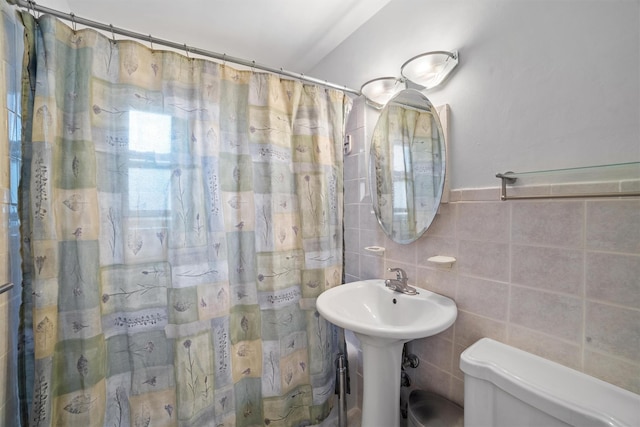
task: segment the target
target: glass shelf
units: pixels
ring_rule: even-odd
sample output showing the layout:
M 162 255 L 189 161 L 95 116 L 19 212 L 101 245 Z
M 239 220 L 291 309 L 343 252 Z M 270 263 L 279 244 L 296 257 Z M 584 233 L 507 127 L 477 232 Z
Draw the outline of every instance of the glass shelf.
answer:
M 502 180 L 501 193 L 501 200 L 528 199 L 559 198 L 621 197 L 640 196 L 640 162 L 630 162 L 626 163 L 562 169 L 524 172 L 508 172 L 495 174 Z M 507 184 L 511 194 L 507 196 Z

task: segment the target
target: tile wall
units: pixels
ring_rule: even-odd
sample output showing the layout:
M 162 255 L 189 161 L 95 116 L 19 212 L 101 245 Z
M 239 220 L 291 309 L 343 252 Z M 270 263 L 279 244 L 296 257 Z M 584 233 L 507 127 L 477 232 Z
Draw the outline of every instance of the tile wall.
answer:
M 0 9 L 0 286 L 10 282 L 19 283 L 19 255 L 15 248 L 18 242 L 17 203 L 17 191 L 15 187 L 17 183 L 20 161 L 20 71 L 22 56 L 17 53 L 22 51 L 22 29 L 17 25 L 13 9 L 5 2 L 1 2 Z M 18 400 L 17 383 L 15 375 L 17 371 L 17 327 L 20 298 L 19 285 L 0 295 L 0 426 L 19 426 L 18 415 Z
M 354 150 L 345 159 L 345 268 L 347 281 L 372 278 L 392 278 L 386 267 L 402 267 L 416 286 L 448 296 L 456 301 L 459 313 L 456 323 L 446 331 L 430 338 L 412 341 L 407 348 L 419 357 L 421 365 L 408 371 L 413 387 L 403 390 L 403 396 L 412 388 L 434 391 L 463 405 L 463 374 L 459 367 L 460 352 L 482 337 L 490 337 L 602 379 L 640 394 L 640 198 L 616 199 L 545 199 L 538 201 L 499 201 L 499 189 L 451 190 L 450 203 L 442 205 L 433 225 L 418 241 L 408 245 L 395 244 L 384 236 L 371 210 L 367 187 L 364 107 L 359 101 L 354 107 L 348 130 L 354 140 Z M 458 260 L 451 269 L 437 268 L 426 261 L 433 255 L 455 256 Z M 385 255 L 379 256 L 363 249 L 371 244 L 386 247 Z M 357 379 L 361 391 L 361 371 L 352 368 L 352 382 Z M 361 393 L 354 398 L 361 400 Z

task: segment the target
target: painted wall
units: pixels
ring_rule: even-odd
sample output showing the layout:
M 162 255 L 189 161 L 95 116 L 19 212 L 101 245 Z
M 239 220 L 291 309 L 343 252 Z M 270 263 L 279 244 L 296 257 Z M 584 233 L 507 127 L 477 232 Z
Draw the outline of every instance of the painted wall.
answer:
M 42 6 L 43 6 L 60 11 L 64 12 L 68 12 L 72 11 L 67 0 L 43 0 L 45 1 L 37 2 L 37 3 Z
M 540 170 L 634 161 L 640 161 L 640 3 L 636 0 L 591 1 L 483 0 L 478 1 L 394 0 L 320 62 L 309 74 L 355 88 L 375 77 L 400 75 L 400 66 L 410 57 L 431 50 L 460 50 L 460 64 L 446 85 L 427 94 L 435 105 L 447 104 L 451 105 L 451 188 L 476 188 L 496 185 L 496 172 Z

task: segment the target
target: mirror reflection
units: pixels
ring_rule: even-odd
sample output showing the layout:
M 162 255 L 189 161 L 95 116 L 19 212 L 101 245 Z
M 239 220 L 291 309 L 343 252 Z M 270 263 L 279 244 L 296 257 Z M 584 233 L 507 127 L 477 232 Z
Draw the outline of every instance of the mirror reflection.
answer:
M 445 171 L 445 143 L 443 129 L 434 107 L 425 95 L 414 89 L 408 89 L 400 92 L 390 100 L 382 110 L 373 133 L 371 146 L 370 167 L 371 192 L 374 211 L 381 226 L 389 238 L 398 243 L 405 244 L 415 241 L 427 230 L 434 218 L 441 200 L 444 185 Z

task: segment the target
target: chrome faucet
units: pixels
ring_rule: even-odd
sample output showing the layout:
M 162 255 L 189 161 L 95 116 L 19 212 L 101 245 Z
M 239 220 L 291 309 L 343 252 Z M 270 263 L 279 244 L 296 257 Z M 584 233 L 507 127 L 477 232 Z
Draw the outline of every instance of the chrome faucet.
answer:
M 419 293 L 415 288 L 408 285 L 408 278 L 405 271 L 400 268 L 388 268 L 388 271 L 392 272 L 396 272 L 397 278 L 395 279 L 386 279 L 385 282 L 386 287 L 390 288 L 391 290 L 409 295 L 416 295 Z

